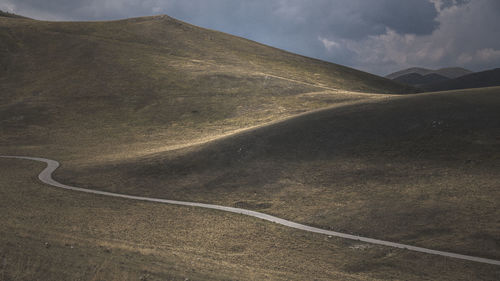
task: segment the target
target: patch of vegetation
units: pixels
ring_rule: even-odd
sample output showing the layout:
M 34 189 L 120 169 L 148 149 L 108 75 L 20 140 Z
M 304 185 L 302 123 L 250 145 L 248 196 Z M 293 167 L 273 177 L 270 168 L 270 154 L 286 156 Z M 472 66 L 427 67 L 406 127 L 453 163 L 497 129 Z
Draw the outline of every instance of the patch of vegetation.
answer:
M 27 18 L 13 13 L 7 12 L 0 10 L 0 17 L 18 18 L 22 18 L 26 19 Z

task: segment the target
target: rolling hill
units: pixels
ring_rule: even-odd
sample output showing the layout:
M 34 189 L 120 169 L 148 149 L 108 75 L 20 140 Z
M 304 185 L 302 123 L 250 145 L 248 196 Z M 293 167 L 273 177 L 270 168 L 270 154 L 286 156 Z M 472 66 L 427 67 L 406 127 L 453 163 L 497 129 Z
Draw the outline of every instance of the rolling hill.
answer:
M 108 22 L 46 22 L 20 18 L 0 17 L 0 89 L 2 101 L 0 108 L 1 135 L 0 146 L 16 143 L 16 147 L 58 143 L 71 146 L 73 151 L 89 149 L 82 154 L 100 156 L 105 154 L 160 149 L 213 138 L 222 134 L 292 116 L 306 111 L 367 98 L 382 98 L 365 93 L 391 94 L 408 92 L 412 89 L 383 78 L 338 65 L 293 54 L 241 38 L 191 25 L 166 16 L 156 16 Z
M 347 106 L 320 111 L 179 151 L 161 153 L 127 162 L 82 169 L 69 169 L 59 174 L 60 181 L 130 194 L 146 194 L 152 197 L 215 203 L 256 209 L 294 220 L 339 230 L 347 230 L 376 238 L 389 237 L 394 240 L 415 243 L 426 247 L 452 249 L 500 259 L 500 249 L 480 246 L 494 242 L 499 231 L 494 218 L 500 215 L 493 198 L 500 198 L 496 185 L 500 179 L 497 172 L 500 167 L 500 110 L 500 87 L 487 89 L 435 94 L 426 94 Z
M 488 87 L 500 86 L 500 68 L 491 70 L 474 73 L 457 78 L 446 81 L 437 82 L 424 85 L 421 88 L 427 91 L 443 91 L 459 89 L 475 88 Z
M 472 73 L 472 71 L 463 68 L 457 67 L 453 67 L 443 68 L 435 70 L 423 68 L 413 67 L 415 68 L 410 68 L 389 74 L 385 77 L 393 80 L 401 76 L 409 74 L 418 74 L 424 76 L 430 74 L 436 74 L 452 79 L 457 78 L 461 76 L 467 75 Z
M 0 155 L 40 156 L 59 160 L 63 166 L 55 172 L 55 179 L 74 186 L 143 196 L 211 203 L 256 210 L 313 226 L 424 247 L 496 259 L 500 259 L 499 237 L 500 99 L 500 87 L 409 95 L 415 88 L 335 64 L 304 57 L 230 35 L 197 27 L 163 15 L 106 22 L 47 22 L 0 15 Z M 43 185 L 35 178 L 42 164 L 2 158 L 0 162 L 0 277 L 11 280 L 308 280 L 313 277 L 319 280 L 497 280 L 497 266 L 451 259 L 308 233 L 243 216 L 204 209 L 163 205 L 73 192 Z
M 423 75 L 416 73 L 409 73 L 411 74 L 406 74 L 393 79 L 395 81 L 405 84 L 415 86 L 425 85 L 450 80 L 450 79 L 444 76 L 434 73 Z
M 461 89 L 476 88 L 500 86 L 500 69 L 496 69 L 473 73 L 465 69 L 459 68 L 445 68 L 437 70 L 432 70 L 421 68 L 411 68 L 403 71 L 396 72 L 387 76 L 389 78 L 400 83 L 413 86 L 427 92 L 434 91 L 443 91 Z
M 500 111 L 500 88 L 493 88 L 413 95 L 363 103 L 323 110 L 200 145 L 121 162 L 99 165 L 66 167 L 55 175 L 62 181 L 78 186 L 121 193 L 189 201 L 212 203 L 256 210 L 303 223 L 323 228 L 432 248 L 498 259 L 500 255 L 498 244 L 498 223 L 496 219 L 500 214 L 497 207 L 500 160 Z M 379 258 L 374 258 L 369 264 L 380 270 Z M 483 269 L 492 274 L 491 269 Z

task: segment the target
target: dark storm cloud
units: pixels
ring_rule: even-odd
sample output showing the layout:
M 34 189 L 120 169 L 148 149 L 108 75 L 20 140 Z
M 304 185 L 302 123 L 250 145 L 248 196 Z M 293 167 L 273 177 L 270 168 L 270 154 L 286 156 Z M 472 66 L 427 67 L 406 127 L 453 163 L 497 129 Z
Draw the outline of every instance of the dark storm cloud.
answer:
M 489 66 L 500 61 L 495 60 L 500 48 L 494 27 L 499 25 L 500 1 L 492 0 L 298 0 L 83 0 L 0 0 L 0 8 L 36 18 L 54 20 L 91 20 L 112 19 L 159 14 L 165 14 L 201 26 L 219 30 L 306 55 L 348 65 L 379 74 L 412 65 L 433 66 L 458 65 L 472 67 L 476 69 Z

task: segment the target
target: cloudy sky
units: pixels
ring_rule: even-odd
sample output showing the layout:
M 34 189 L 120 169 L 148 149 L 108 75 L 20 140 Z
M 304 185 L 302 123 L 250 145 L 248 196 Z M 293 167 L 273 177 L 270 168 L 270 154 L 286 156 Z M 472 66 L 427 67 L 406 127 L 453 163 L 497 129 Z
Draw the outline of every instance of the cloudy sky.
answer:
M 108 20 L 130 17 L 163 14 L 197 25 L 226 32 L 301 54 L 345 65 L 380 75 L 413 66 L 436 68 L 448 66 L 460 66 L 476 71 L 500 67 L 500 0 L 46 0 L 45 0 L 0 0 L 0 10 L 9 11 L 37 19 L 52 20 Z

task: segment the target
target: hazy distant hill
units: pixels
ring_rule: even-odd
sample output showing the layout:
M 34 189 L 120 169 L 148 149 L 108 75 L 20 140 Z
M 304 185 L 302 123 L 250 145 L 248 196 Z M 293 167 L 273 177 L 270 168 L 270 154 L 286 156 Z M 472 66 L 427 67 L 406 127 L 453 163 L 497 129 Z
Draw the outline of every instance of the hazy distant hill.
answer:
M 431 74 L 436 74 L 452 79 L 469 74 L 474 73 L 471 71 L 463 68 L 457 67 L 453 67 L 443 68 L 436 70 L 414 67 L 415 68 L 410 68 L 393 73 L 386 76 L 386 78 L 393 79 L 410 74 L 418 74 L 423 76 Z
M 392 80 L 402 83 L 414 86 L 426 85 L 427 84 L 445 81 L 449 81 L 449 78 L 445 77 L 445 76 L 434 73 L 423 75 L 416 73 L 412 73 L 404 75 L 398 77 Z
M 422 86 L 421 88 L 427 91 L 441 91 L 458 89 L 477 88 L 485 87 L 500 86 L 500 68 L 496 69 L 474 73 L 454 79 L 449 80 L 430 84 Z

